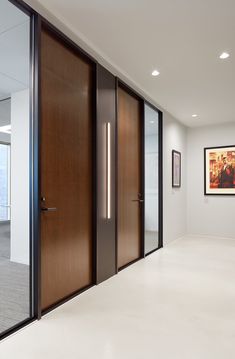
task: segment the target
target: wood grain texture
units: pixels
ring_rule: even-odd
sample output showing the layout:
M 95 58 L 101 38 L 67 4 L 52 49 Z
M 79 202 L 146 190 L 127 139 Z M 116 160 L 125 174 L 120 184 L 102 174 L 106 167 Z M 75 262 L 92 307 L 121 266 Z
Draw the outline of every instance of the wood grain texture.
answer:
M 141 211 L 139 202 L 132 201 L 138 199 L 141 192 L 141 114 L 140 101 L 128 93 L 123 89 L 119 87 L 118 90 L 118 226 L 117 230 L 118 240 L 118 266 L 119 268 L 139 258 L 141 254 Z
M 92 280 L 92 70 L 91 65 L 48 32 L 43 29 L 41 40 L 41 186 L 41 195 L 47 199 L 41 205 L 47 207 L 57 207 L 57 212 L 41 212 L 41 301 L 43 310 L 81 289 L 91 284 Z

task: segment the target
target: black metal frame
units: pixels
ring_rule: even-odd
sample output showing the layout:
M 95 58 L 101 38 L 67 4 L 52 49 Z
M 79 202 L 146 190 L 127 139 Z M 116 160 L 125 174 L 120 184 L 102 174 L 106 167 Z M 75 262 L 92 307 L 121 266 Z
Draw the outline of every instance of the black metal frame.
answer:
M 163 112 L 159 110 L 158 112 L 159 114 L 159 163 L 159 248 L 162 248 L 164 244 L 163 241 L 164 226 L 163 225 Z
M 145 257 L 155 252 L 159 249 L 163 247 L 163 113 L 158 108 L 153 105 L 148 101 L 145 101 L 145 105 L 149 106 L 151 108 L 158 113 L 158 221 L 159 225 L 158 242 L 158 247 L 145 254 Z M 145 130 L 144 132 L 144 154 L 145 152 Z M 144 201 L 145 199 L 145 188 L 144 190 Z M 145 229 L 145 222 L 144 224 L 144 231 Z M 144 169 L 145 167 L 145 162 L 144 164 Z M 145 122 L 145 118 L 144 116 L 144 120 Z
M 11 97 L 7 97 L 7 98 L 0 99 L 0 103 L 1 102 L 7 101 L 11 99 Z
M 115 211 L 116 215 L 115 222 L 115 240 L 116 244 L 115 253 L 115 260 L 116 274 L 118 274 L 118 235 L 117 237 L 118 229 L 118 150 L 117 152 L 118 146 L 118 97 L 118 86 L 119 82 L 118 77 L 116 77 L 115 86 L 115 95 L 116 93 L 115 100 L 115 112 L 116 118 L 115 137 Z
M 32 173 L 33 178 L 32 191 L 32 205 L 31 209 L 33 218 L 32 217 L 33 226 L 32 230 L 33 236 L 33 272 L 32 285 L 34 289 L 33 304 L 33 309 L 36 320 L 41 318 L 41 288 L 40 284 L 41 280 L 41 273 L 40 269 L 41 255 L 40 228 L 40 160 L 40 125 L 40 64 L 40 36 L 41 20 L 37 13 L 33 18 L 32 28 L 33 40 L 33 49 L 32 66 L 33 70 L 32 87 L 32 94 L 31 101 L 33 121 L 32 132 L 33 130 L 32 153 L 31 160 L 33 164 Z
M 93 284 L 95 284 L 96 272 L 96 179 L 95 175 L 96 171 L 96 89 L 96 72 L 97 60 L 90 55 L 63 33 L 39 14 L 22 0 L 7 0 L 29 16 L 30 22 L 30 67 L 31 73 L 30 96 L 30 147 L 31 151 L 30 158 L 30 269 L 30 317 L 0 334 L 0 340 L 22 328 L 37 319 L 40 319 L 43 314 L 62 304 L 91 287 L 91 286 L 82 289 L 56 304 L 43 313 L 41 312 L 40 261 L 41 252 L 40 247 L 40 148 L 40 48 L 40 38 L 42 26 L 46 26 L 57 37 L 93 65 L 93 78 L 94 84 L 93 105 L 92 103 L 94 121 L 92 139 L 93 137 L 93 161 L 94 165 L 93 180 L 93 262 Z M 118 102 L 117 89 L 119 85 L 123 86 L 131 95 L 139 99 L 141 103 L 142 136 L 144 136 L 144 106 L 146 102 L 159 113 L 159 247 L 155 249 L 163 247 L 163 202 L 162 151 L 162 112 L 150 103 L 146 101 L 144 97 L 138 93 L 120 79 L 116 77 L 116 119 L 118 119 Z M 142 226 L 142 249 L 141 258 L 145 258 L 144 247 L 144 211 L 142 217 L 143 221 Z M 117 213 L 116 216 L 116 272 L 118 272 L 117 263 Z M 142 185 L 144 194 L 144 170 L 142 175 Z M 116 174 L 116 208 L 117 204 L 117 174 Z M 144 151 L 142 154 L 142 165 L 144 169 Z M 116 122 L 116 147 L 117 145 L 117 120 Z M 144 149 L 144 137 L 142 137 L 142 149 Z M 116 167 L 117 165 L 117 150 L 116 152 Z
M 204 195 L 207 196 L 234 196 L 235 194 L 235 187 L 234 189 L 234 193 L 207 193 L 206 190 L 206 173 L 207 169 L 206 162 L 206 151 L 209 150 L 216 149 L 231 148 L 235 148 L 235 145 L 227 145 L 229 146 L 224 146 L 208 147 L 204 148 Z
M 27 4 L 22 0 L 7 0 L 11 3 L 17 7 L 22 11 L 29 16 L 33 15 L 37 15 L 37 13 L 32 7 Z
M 172 150 L 172 187 L 175 188 L 180 188 L 181 186 L 181 170 L 182 172 L 181 165 L 181 152 L 174 150 Z M 174 182 L 174 165 L 175 163 L 174 154 L 176 154 L 180 156 L 180 172 L 179 185 L 176 185 Z

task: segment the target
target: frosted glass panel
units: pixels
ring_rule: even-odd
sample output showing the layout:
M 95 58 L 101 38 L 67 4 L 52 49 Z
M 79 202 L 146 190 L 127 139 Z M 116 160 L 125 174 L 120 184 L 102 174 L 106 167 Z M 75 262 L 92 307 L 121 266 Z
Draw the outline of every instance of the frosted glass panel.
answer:
M 159 202 L 158 191 L 158 176 L 159 178 L 158 168 L 158 112 L 147 105 L 145 107 L 145 253 L 147 254 L 153 250 L 158 248 L 159 236 L 159 229 L 158 206 Z

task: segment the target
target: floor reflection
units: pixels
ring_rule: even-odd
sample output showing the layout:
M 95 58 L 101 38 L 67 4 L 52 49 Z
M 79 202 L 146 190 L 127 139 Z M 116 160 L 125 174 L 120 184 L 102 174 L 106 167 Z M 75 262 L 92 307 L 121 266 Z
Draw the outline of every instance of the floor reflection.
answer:
M 29 266 L 27 265 L 15 263 L 10 261 L 10 223 L 0 224 L 0 333 L 6 330 L 29 317 Z

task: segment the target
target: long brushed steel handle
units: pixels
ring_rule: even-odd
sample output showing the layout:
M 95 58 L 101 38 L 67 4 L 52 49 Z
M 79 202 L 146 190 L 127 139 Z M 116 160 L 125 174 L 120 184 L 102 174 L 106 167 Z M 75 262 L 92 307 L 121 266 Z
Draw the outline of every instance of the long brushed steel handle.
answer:
M 136 202 L 144 203 L 143 202 L 145 201 L 142 199 L 135 199 L 131 201 Z

